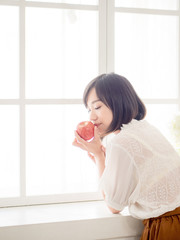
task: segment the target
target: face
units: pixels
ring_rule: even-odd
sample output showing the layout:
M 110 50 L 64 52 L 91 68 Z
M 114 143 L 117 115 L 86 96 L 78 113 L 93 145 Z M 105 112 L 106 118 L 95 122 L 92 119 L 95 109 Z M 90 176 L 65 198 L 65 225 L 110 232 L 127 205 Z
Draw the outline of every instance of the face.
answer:
M 96 94 L 95 88 L 93 88 L 90 92 L 88 97 L 87 100 L 87 106 L 89 113 L 89 117 L 92 122 L 97 126 L 100 136 L 102 137 L 106 135 L 106 132 L 111 123 L 113 119 L 113 114 L 110 108 L 109 108 L 101 101 L 99 99 Z

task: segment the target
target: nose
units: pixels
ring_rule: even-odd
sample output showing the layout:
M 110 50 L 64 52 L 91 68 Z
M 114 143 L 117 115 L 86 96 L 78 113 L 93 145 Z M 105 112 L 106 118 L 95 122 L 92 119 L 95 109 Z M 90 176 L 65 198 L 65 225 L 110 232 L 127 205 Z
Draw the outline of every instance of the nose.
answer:
M 96 121 L 98 117 L 97 117 L 96 113 L 92 110 L 90 113 L 89 117 L 91 121 Z

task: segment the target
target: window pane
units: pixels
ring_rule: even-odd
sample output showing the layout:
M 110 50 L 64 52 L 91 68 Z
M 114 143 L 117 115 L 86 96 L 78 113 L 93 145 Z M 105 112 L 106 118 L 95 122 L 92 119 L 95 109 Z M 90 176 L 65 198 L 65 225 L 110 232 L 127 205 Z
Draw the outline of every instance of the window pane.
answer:
M 174 142 L 171 130 L 171 126 L 173 117 L 178 111 L 178 107 L 177 105 L 169 104 L 146 104 L 147 110 L 147 120 L 157 127 L 172 144 L 174 145 Z
M 18 7 L 0 6 L 0 98 L 4 99 L 9 98 L 18 98 L 19 96 L 19 41 L 19 24 Z
M 115 71 L 118 72 L 126 77 L 131 81 L 142 98 L 178 98 L 178 29 L 178 17 L 172 16 L 158 16 L 138 14 L 125 14 L 116 13 L 115 24 Z
M 0 141 L 1 150 L 0 151 L 0 197 L 14 197 L 19 195 L 19 108 L 16 106 L 0 106 Z
M 25 1 L 30 1 L 45 2 L 52 2 L 61 3 L 76 4 L 85 4 L 92 5 L 96 5 L 98 4 L 98 0 L 27 0 Z
M 74 131 L 77 125 L 80 121 L 87 120 L 88 115 L 87 115 L 86 111 L 82 105 L 69 105 L 62 106 L 58 105 L 46 106 L 31 106 L 27 106 L 26 116 L 27 122 L 26 133 L 27 167 L 27 195 L 54 194 L 82 192 L 91 192 L 97 191 L 97 174 L 95 166 L 88 157 L 86 152 L 72 146 L 72 142 L 74 139 Z
M 58 9 L 45 9 L 27 8 L 26 28 L 26 58 L 27 62 L 26 69 L 26 98 L 81 98 L 85 86 L 90 79 L 97 75 L 98 71 L 98 45 L 97 12 L 91 11 L 62 10 Z
M 115 6 L 118 7 L 130 7 L 135 8 L 133 7 L 140 8 L 158 9 L 176 10 L 178 9 L 179 5 L 179 1 L 177 0 L 142 0 L 115 0 Z

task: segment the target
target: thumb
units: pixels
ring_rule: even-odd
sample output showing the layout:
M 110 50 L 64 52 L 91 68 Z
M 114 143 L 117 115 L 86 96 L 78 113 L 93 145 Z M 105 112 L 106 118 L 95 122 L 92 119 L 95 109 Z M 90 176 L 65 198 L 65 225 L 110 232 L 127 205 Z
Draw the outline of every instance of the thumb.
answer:
M 102 144 L 101 148 L 104 153 L 106 153 L 106 149 Z
M 99 137 L 99 132 L 97 126 L 95 126 L 94 129 L 94 138 L 95 138 Z

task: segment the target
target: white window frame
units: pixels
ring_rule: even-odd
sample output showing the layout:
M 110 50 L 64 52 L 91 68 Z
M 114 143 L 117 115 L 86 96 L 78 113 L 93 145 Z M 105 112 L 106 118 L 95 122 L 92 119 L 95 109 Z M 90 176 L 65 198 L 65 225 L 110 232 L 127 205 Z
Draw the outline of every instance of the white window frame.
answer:
M 178 60 L 179 64 L 178 73 L 178 97 L 175 99 L 166 98 L 160 99 L 161 98 L 155 99 L 157 98 L 151 99 L 145 98 L 142 100 L 146 103 L 144 104 L 177 104 L 178 106 L 178 111 L 180 111 L 180 0 L 179 1 L 179 10 L 169 10 L 153 9 L 135 8 L 117 7 L 116 7 L 115 11 L 117 12 L 126 13 L 130 13 L 135 14 L 133 13 L 143 14 L 158 15 L 175 16 L 179 17 L 179 41 Z M 112 2 L 110 1 L 109 1 L 110 3 Z M 112 9 L 112 8 L 113 7 L 109 8 Z M 113 34 L 112 34 L 113 36 L 115 35 Z M 114 41 L 113 38 L 112 41 Z M 110 14 L 112 14 L 111 12 Z M 113 58 L 114 60 L 114 57 Z
M 114 12 L 120 12 L 161 15 L 171 15 L 179 17 L 179 46 L 180 46 L 180 10 L 163 10 L 121 7 L 115 8 L 115 0 L 99 0 L 99 5 L 84 5 L 76 4 L 54 3 L 32 2 L 27 2 L 24 0 L 19 0 L 15 1 L 11 0 L 0 0 L 0 5 L 9 6 L 15 6 L 19 7 L 19 20 L 20 18 L 19 26 L 20 30 L 19 37 L 20 41 L 19 42 L 20 70 L 19 68 L 20 76 L 20 90 L 19 88 L 20 95 L 20 99 L 0 99 L 0 105 L 18 105 L 20 108 L 20 197 L 16 198 L 0 198 L 0 207 L 27 205 L 51 203 L 68 202 L 95 200 L 99 200 L 103 198 L 98 192 L 92 193 L 64 194 L 55 195 L 26 197 L 26 190 L 25 181 L 26 177 L 25 148 L 25 106 L 29 104 L 70 104 L 82 104 L 82 99 L 26 99 L 25 96 L 25 7 L 32 7 L 55 8 L 66 9 L 89 10 L 95 10 L 99 12 L 99 74 L 106 72 L 114 72 Z M 178 54 L 179 67 L 178 74 L 179 78 L 178 85 L 178 99 L 143 99 L 146 104 L 177 104 L 180 112 L 180 47 L 179 47 Z M 180 5 L 180 0 L 179 1 L 179 7 Z
M 19 61 L 20 65 L 19 70 L 20 74 L 19 81 L 19 99 L 0 99 L 0 105 L 16 105 L 20 107 L 20 197 L 0 198 L 0 207 L 19 206 L 25 205 L 44 204 L 64 202 L 71 202 L 95 200 L 101 200 L 102 196 L 98 192 L 84 193 L 78 193 L 60 194 L 54 195 L 32 196 L 26 196 L 26 160 L 25 147 L 26 143 L 25 128 L 26 128 L 25 123 L 25 106 L 31 104 L 31 105 L 56 104 L 60 105 L 69 104 L 82 104 L 82 99 L 26 99 L 25 96 L 25 7 L 39 7 L 43 8 L 64 9 L 89 10 L 94 10 L 99 12 L 99 29 L 101 29 L 99 32 L 99 57 L 99 73 L 106 72 L 106 23 L 106 6 L 107 2 L 103 0 L 99 0 L 99 5 L 89 5 L 75 4 L 39 2 L 27 2 L 24 0 L 19 0 L 15 1 L 11 0 L 0 0 L 0 5 L 9 6 L 17 6 L 19 9 Z

